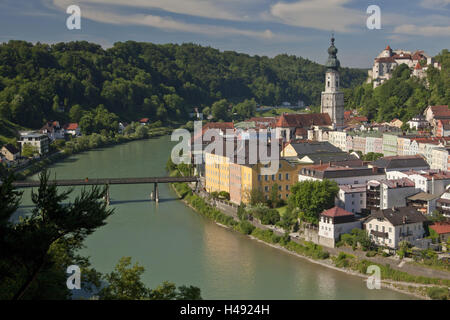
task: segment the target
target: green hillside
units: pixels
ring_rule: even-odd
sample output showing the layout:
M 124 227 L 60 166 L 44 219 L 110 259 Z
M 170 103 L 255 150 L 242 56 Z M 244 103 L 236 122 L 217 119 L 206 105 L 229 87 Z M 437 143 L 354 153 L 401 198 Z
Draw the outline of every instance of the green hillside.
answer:
M 45 120 L 78 121 L 85 110 L 92 110 L 102 103 L 108 111 L 113 112 L 122 119 L 131 121 L 143 116 L 164 121 L 185 121 L 193 107 L 206 107 L 222 99 L 234 104 L 250 98 L 263 105 L 278 105 L 285 101 L 296 104 L 300 98 L 308 105 L 320 105 L 320 94 L 323 89 L 325 68 L 309 60 L 284 54 L 271 58 L 263 56 L 254 56 L 228 51 L 222 52 L 216 49 L 190 44 L 177 45 L 173 44 L 159 45 L 129 41 L 117 44 L 106 50 L 96 44 L 85 42 L 73 42 L 50 45 L 38 43 L 34 45 L 23 41 L 10 41 L 0 45 L 0 117 L 26 127 L 40 128 Z M 360 84 L 366 79 L 366 70 L 341 68 L 341 82 L 343 87 L 352 87 Z
M 7 120 L 3 119 L 0 118 L 0 147 L 5 144 L 10 143 L 14 143 L 14 141 L 16 137 L 19 130 L 24 130 L 26 129 L 13 123 Z

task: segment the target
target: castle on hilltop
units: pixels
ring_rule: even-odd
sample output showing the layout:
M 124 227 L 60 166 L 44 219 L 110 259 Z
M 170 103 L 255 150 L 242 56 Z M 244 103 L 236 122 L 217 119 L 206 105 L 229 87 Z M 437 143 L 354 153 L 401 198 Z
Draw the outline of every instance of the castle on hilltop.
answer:
M 433 58 L 421 50 L 413 52 L 402 50 L 392 50 L 389 45 L 374 59 L 373 69 L 368 71 L 369 76 L 367 81 L 368 83 L 372 82 L 374 89 L 385 81 L 391 79 L 393 70 L 400 64 L 406 64 L 412 70 L 412 74 L 417 77 L 422 79 L 426 77 L 426 71 L 430 65 L 440 70 L 441 70 L 441 65 L 437 62 L 435 62 Z

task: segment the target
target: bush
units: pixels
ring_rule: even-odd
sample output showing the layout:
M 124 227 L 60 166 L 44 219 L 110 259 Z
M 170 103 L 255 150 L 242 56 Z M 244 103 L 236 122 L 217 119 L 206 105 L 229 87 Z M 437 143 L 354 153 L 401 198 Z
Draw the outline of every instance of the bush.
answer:
M 218 194 L 219 198 L 226 199 L 226 200 L 230 200 L 230 194 L 228 192 L 224 191 L 220 191 Z
M 450 296 L 449 297 L 449 292 L 448 288 L 438 287 L 429 287 L 431 288 L 427 288 L 427 295 L 433 300 L 449 300 Z
M 372 257 L 376 256 L 377 252 L 375 251 L 369 251 L 366 253 L 366 257 Z
M 246 221 L 241 221 L 238 225 L 238 226 L 237 230 L 242 233 L 248 235 L 252 233 L 255 228 L 250 222 Z

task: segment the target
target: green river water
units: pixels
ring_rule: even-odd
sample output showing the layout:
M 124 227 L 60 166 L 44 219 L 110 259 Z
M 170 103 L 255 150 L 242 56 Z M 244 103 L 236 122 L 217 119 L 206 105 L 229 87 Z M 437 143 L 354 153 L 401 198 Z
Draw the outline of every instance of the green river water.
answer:
M 100 272 L 110 272 L 121 257 L 130 256 L 145 267 L 144 282 L 151 288 L 166 280 L 182 285 L 194 285 L 201 288 L 203 298 L 208 299 L 411 299 L 408 295 L 385 289 L 369 291 L 363 279 L 318 265 L 248 238 L 248 237 L 219 226 L 198 214 L 183 204 L 168 185 L 159 184 L 160 200 L 158 205 L 148 199 L 154 185 L 111 185 L 111 206 L 115 208 L 115 214 L 108 219 L 107 224 L 88 237 L 81 253 L 90 257 L 93 266 Z M 173 145 L 169 136 L 159 138 L 132 142 L 108 148 L 81 153 L 50 167 L 52 178 L 56 174 L 57 179 L 83 178 L 161 176 L 166 175 L 165 165 Z M 31 204 L 30 191 L 26 189 L 20 213 L 25 214 Z

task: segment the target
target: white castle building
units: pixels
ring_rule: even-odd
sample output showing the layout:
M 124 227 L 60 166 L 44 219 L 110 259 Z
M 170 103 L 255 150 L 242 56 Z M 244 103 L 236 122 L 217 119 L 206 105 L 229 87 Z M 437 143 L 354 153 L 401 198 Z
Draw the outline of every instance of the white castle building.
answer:
M 392 50 L 389 45 L 374 59 L 373 69 L 368 71 L 368 82 L 369 84 L 372 80 L 374 88 L 380 85 L 385 81 L 390 79 L 392 76 L 392 72 L 399 64 L 405 64 L 413 70 L 413 75 L 422 78 L 426 78 L 426 71 L 430 65 L 440 70 L 441 70 L 441 65 L 433 60 L 434 59 L 423 51 L 419 50 L 413 52 L 402 50 Z

